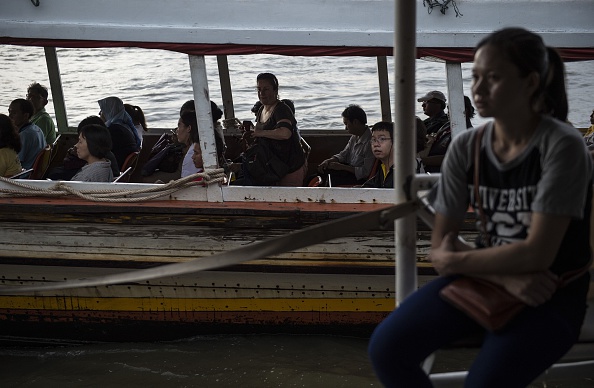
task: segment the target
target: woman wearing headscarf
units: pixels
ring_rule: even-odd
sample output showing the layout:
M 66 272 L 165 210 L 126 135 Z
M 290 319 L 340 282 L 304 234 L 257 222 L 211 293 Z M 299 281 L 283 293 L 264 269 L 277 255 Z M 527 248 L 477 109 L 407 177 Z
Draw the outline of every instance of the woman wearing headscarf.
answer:
M 122 166 L 127 156 L 131 153 L 140 150 L 139 141 L 136 140 L 137 136 L 133 123 L 130 117 L 126 112 L 122 100 L 117 97 L 111 96 L 98 101 L 101 110 L 100 115 L 104 121 L 111 135 L 113 146 L 112 151 L 117 161 L 118 166 Z

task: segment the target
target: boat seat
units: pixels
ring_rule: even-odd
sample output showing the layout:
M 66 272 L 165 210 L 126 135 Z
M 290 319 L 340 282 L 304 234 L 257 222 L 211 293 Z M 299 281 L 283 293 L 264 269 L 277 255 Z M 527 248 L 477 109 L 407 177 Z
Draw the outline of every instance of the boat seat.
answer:
M 138 151 L 134 151 L 127 156 L 124 162 L 120 168 L 120 174 L 114 182 L 129 182 L 131 176 L 135 170 L 137 165 L 140 152 Z
M 318 176 L 313 177 L 309 182 L 307 186 L 310 187 L 318 187 L 322 182 L 322 177 L 318 175 Z
M 27 179 L 31 179 L 38 180 L 43 179 L 49 167 L 52 155 L 52 145 L 48 145 L 39 152 L 33 164 L 31 172 Z

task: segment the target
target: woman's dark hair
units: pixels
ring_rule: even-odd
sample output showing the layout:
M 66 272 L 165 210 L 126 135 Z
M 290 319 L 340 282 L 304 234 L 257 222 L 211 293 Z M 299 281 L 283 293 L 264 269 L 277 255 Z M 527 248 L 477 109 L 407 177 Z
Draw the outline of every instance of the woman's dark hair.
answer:
M 105 123 L 99 116 L 91 115 L 92 116 L 88 116 L 79 123 L 77 128 L 77 132 L 80 134 L 82 128 L 85 126 L 93 124 L 99 125 L 105 127 L 106 127 Z
M 475 108 L 474 108 L 470 99 L 468 96 L 464 96 L 465 112 L 466 117 L 467 119 L 474 118 L 476 114 L 475 113 Z
M 525 77 L 535 71 L 540 77 L 540 83 L 532 98 L 533 105 L 538 107 L 541 102 L 544 104 L 543 113 L 547 113 L 560 120 L 566 121 L 568 112 L 568 105 L 565 84 L 565 78 L 564 65 L 558 53 L 555 49 L 546 46 L 540 36 L 522 28 L 504 28 L 493 33 L 481 40 L 477 46 L 477 50 L 483 46 L 490 45 L 499 49 L 503 55 L 518 68 L 521 76 Z
M 139 106 L 128 104 L 124 104 L 124 108 L 125 110 L 132 119 L 132 120 L 135 125 L 140 124 L 145 132 L 148 131 L 148 128 L 144 114 L 142 110 Z
M 275 75 L 271 73 L 261 73 L 257 75 L 257 81 L 263 80 L 267 80 L 271 82 L 272 85 L 274 90 L 278 93 L 279 84 L 277 79 Z
M 190 135 L 190 139 L 192 143 L 198 143 L 200 140 L 198 132 L 198 128 L 196 115 L 195 111 L 185 110 L 180 117 L 180 118 L 185 125 L 191 126 Z
M 11 119 L 6 115 L 0 113 L 0 148 L 4 148 L 7 147 L 13 149 L 16 153 L 20 152 L 21 148 L 21 142 L 20 137 Z
M 210 103 L 211 107 L 211 111 L 213 123 L 215 123 L 222 118 L 223 114 L 223 112 L 215 102 L 211 100 Z
M 217 124 L 215 123 L 222 118 L 223 112 L 214 101 L 211 100 L 210 103 L 213 124 Z M 184 103 L 180 109 L 180 117 L 186 112 L 195 112 L 195 104 L 194 100 L 189 100 Z
M 91 155 L 97 158 L 105 158 L 108 153 L 112 148 L 112 140 L 108 129 L 104 125 L 90 124 L 82 127 L 80 131 L 81 136 L 86 139 L 88 150 Z

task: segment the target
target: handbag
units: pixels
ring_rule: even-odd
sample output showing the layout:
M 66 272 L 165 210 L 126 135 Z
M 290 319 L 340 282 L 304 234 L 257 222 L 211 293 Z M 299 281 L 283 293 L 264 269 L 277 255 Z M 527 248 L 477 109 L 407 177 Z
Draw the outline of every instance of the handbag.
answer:
M 454 306 L 466 314 L 482 326 L 487 329 L 494 332 L 500 330 L 505 327 L 508 322 L 527 306 L 524 303 L 508 292 L 502 287 L 496 284 L 483 279 L 463 276 L 444 287 L 440 292 L 440 296 Z
M 452 305 L 463 312 L 486 329 L 493 332 L 501 330 L 519 313 L 527 306 L 526 304 L 505 290 L 502 286 L 480 278 L 461 276 L 450 283 L 440 290 L 440 296 Z M 477 129 L 474 146 L 474 191 L 476 203 L 476 209 L 481 219 L 481 242 L 490 247 L 490 240 L 486 228 L 486 217 L 483 212 L 481 199 L 479 193 L 479 175 L 480 145 L 484 130 L 484 125 Z M 557 289 L 562 287 L 589 271 L 592 261 L 592 257 L 585 266 L 576 270 L 567 272 L 560 276 L 557 285 Z
M 173 144 L 169 144 L 165 146 L 156 154 L 149 159 L 141 169 L 141 175 L 146 177 L 151 175 L 158 169 L 159 171 L 171 173 L 177 171 L 183 158 L 183 151 L 184 145 L 180 143 L 175 143 Z
M 253 181 L 258 184 L 265 185 L 276 183 L 286 175 L 289 171 L 289 166 L 274 154 L 268 145 L 260 139 L 250 146 L 242 155 L 242 159 L 243 165 Z

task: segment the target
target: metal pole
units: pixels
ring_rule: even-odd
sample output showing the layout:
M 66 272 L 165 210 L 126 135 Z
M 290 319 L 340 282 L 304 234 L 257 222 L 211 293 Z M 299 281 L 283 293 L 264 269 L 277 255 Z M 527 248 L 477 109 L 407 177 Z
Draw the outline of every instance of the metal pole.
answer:
M 230 78 L 229 72 L 228 59 L 226 55 L 217 55 L 217 62 L 218 66 L 222 100 L 224 115 L 225 119 L 235 118 L 233 99 Z
M 381 111 L 382 121 L 391 121 L 391 111 L 389 93 L 390 93 L 389 86 L 387 59 L 385 56 L 378 56 L 377 59 L 378 76 L 380 97 Z
M 51 92 L 57 123 L 58 133 L 68 132 L 68 125 L 65 104 L 57 56 L 56 49 L 55 47 L 44 47 L 44 49 L 50 84 Z
M 466 121 L 464 113 L 465 108 L 464 103 L 464 97 L 462 73 L 460 63 L 446 63 L 446 74 L 448 93 L 448 111 L 451 125 L 452 137 L 455 137 L 466 130 Z
M 189 55 L 190 68 L 194 99 L 200 142 L 200 147 L 202 151 L 202 156 L 205 169 L 212 169 L 218 167 L 217 154 L 215 139 L 215 134 L 213 125 L 209 94 L 208 81 L 204 56 Z M 222 189 L 217 185 L 208 185 L 207 190 L 208 202 L 222 202 Z
M 415 142 L 416 134 L 415 111 L 415 69 L 416 47 L 416 1 L 408 0 L 395 1 L 394 55 L 395 84 L 394 139 L 394 174 L 395 200 L 396 204 L 405 202 L 410 195 L 410 185 L 415 173 Z M 417 288 L 416 263 L 416 215 L 414 214 L 398 219 L 395 223 L 396 259 L 396 304 L 400 302 Z

